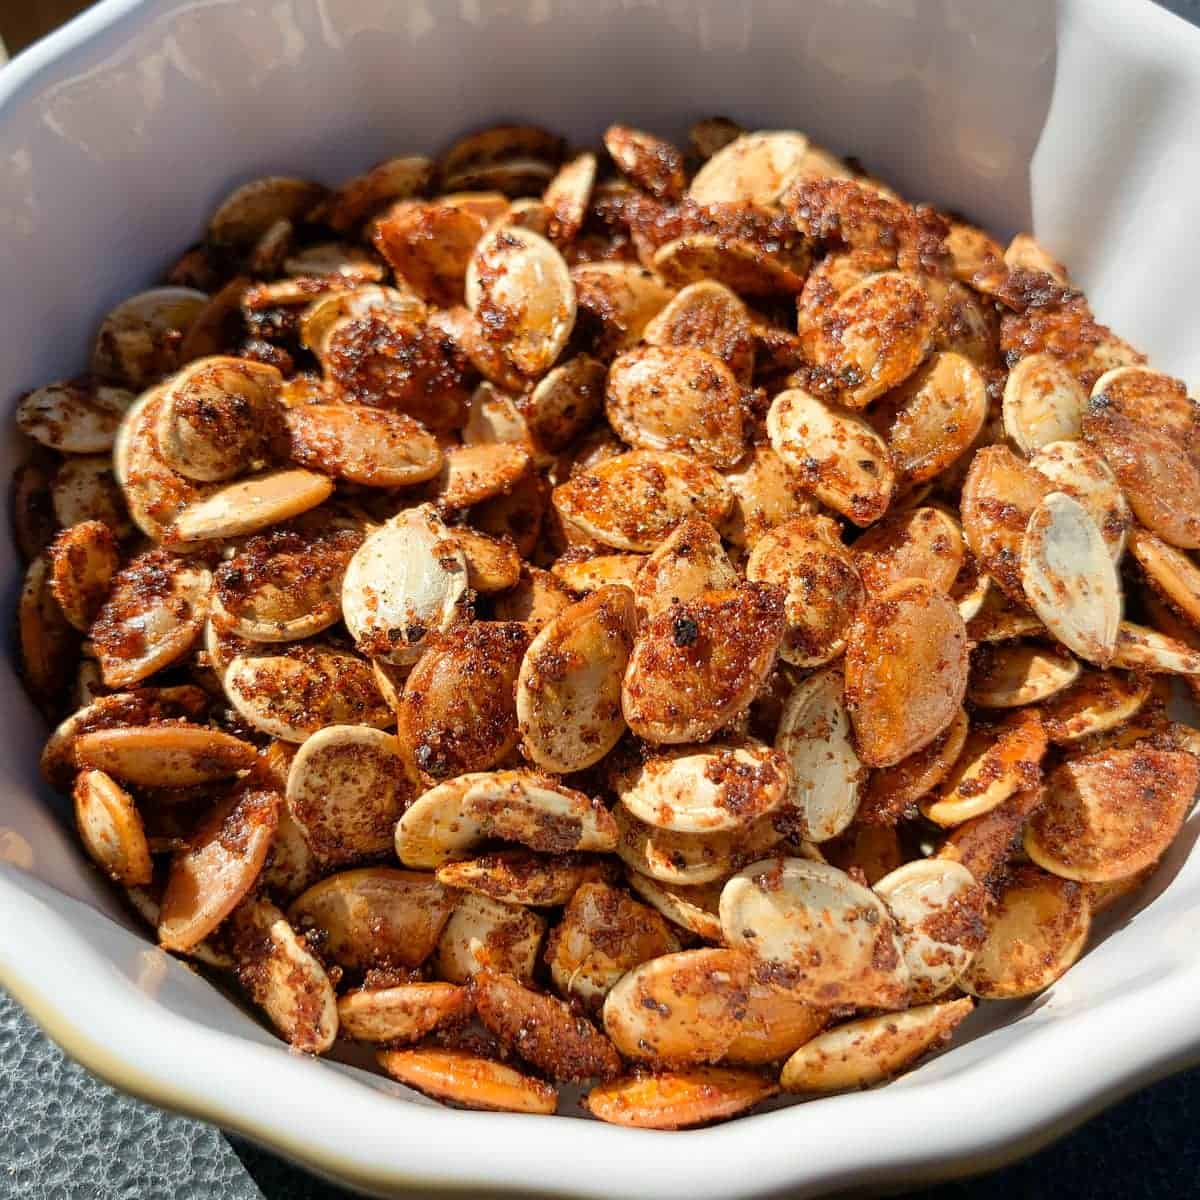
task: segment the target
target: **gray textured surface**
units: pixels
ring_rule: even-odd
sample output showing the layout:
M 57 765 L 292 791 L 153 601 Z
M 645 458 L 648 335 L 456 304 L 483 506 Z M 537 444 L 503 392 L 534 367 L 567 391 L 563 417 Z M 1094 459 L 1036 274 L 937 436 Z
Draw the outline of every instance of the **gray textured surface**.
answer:
M 114 1092 L 64 1056 L 38 1032 L 13 1001 L 0 991 L 0 1198 L 6 1200 L 258 1200 L 263 1195 L 227 1141 L 212 1127 L 164 1113 Z

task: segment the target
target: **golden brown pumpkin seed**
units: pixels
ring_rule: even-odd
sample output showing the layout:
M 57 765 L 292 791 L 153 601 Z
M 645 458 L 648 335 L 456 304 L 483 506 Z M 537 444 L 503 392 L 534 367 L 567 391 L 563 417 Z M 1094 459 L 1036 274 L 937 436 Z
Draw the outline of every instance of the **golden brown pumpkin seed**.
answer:
M 638 871 L 626 868 L 626 880 L 633 891 L 673 923 L 707 941 L 720 942 L 723 936 L 719 919 L 720 882 L 691 886 L 666 884 Z
M 162 287 L 139 293 L 123 301 L 108 313 L 101 324 L 93 349 L 91 367 L 96 375 L 137 390 L 144 389 L 179 366 L 179 348 L 183 336 L 208 303 L 207 294 L 190 288 Z
M 845 648 L 845 634 L 866 596 L 852 552 L 842 544 L 837 523 L 822 515 L 799 517 L 773 527 L 758 539 L 746 560 L 746 576 L 749 581 L 786 587 L 785 610 L 787 625 L 779 657 L 797 667 L 815 667 L 837 658 Z
M 572 592 L 583 595 L 605 587 L 618 586 L 632 590 L 638 573 L 647 557 L 635 554 L 598 554 L 590 557 L 576 559 L 563 557 L 554 563 L 551 569 L 553 573 Z
M 356 319 L 378 315 L 386 319 L 393 317 L 402 322 L 422 323 L 429 313 L 422 300 L 413 292 L 393 287 L 368 284 L 348 290 L 327 292 L 320 295 L 307 306 L 299 320 L 299 339 L 323 362 L 328 355 L 330 335 L 347 319 Z
M 288 256 L 284 263 L 284 271 L 299 285 L 297 292 L 307 292 L 310 300 L 314 290 L 350 287 L 363 283 L 378 283 L 384 278 L 384 269 L 372 255 L 362 248 L 348 243 L 328 242 L 306 247 Z M 288 291 L 282 286 L 279 294 L 286 296 Z
M 475 622 L 449 631 L 425 652 L 409 674 L 397 710 L 399 739 L 424 775 L 436 780 L 486 770 L 501 763 L 516 746 L 519 736 L 514 688 L 530 636 L 525 626 L 515 622 Z
M 1055 492 L 1044 498 L 1030 516 L 1021 547 L 1021 578 L 1024 591 L 1035 612 L 1059 642 L 1084 659 L 1103 665 L 1109 661 L 1115 647 L 1123 608 L 1120 581 L 1101 532 L 1083 505 L 1065 493 Z
M 424 301 L 446 307 L 463 302 L 466 270 L 476 245 L 489 223 L 489 216 L 463 205 L 446 203 L 445 197 L 433 202 L 401 201 L 374 222 L 372 238 L 374 245 L 395 270 L 397 277 L 412 287 Z
M 553 502 L 563 521 L 600 543 L 624 551 L 651 552 L 679 521 L 694 515 L 717 525 L 729 510 L 733 499 L 722 475 L 683 453 L 639 451 L 616 455 L 554 489 Z
M 1003 402 L 1004 433 L 1025 453 L 1029 454 L 1050 443 L 1076 440 L 1081 436 L 1083 412 L 1088 398 L 1074 375 L 1057 359 L 1045 353 L 1026 356 L 1010 370 L 1005 386 Z
M 109 526 L 99 521 L 87 521 L 61 531 L 50 548 L 51 590 L 65 617 L 77 630 L 87 632 L 101 609 L 120 566 L 120 558 L 116 540 Z
M 985 644 L 1005 641 L 1027 636 L 1049 637 L 1048 632 L 1040 620 L 1021 603 L 1015 602 L 1007 595 L 986 574 L 980 577 L 985 583 L 978 605 L 967 621 L 967 634 L 973 642 Z M 966 605 L 960 600 L 960 613 Z
M 321 872 L 321 865 L 314 856 L 300 828 L 285 807 L 280 811 L 278 824 L 266 866 L 260 876 L 259 884 L 264 894 L 283 902 L 290 902 L 314 882 Z M 270 783 L 273 788 L 282 792 L 286 786 L 286 764 L 281 771 L 271 773 Z M 286 746 L 289 752 L 294 752 L 295 746 L 277 741 L 269 748 Z
M 943 841 L 937 853 L 937 858 L 960 862 L 980 882 L 990 886 L 999 873 L 1007 870 L 1011 858 L 1015 840 L 1032 812 L 1043 802 L 1044 789 L 1040 783 L 1034 787 L 1018 792 L 992 810 L 968 821 L 950 831 Z
M 301 529 L 280 529 L 252 538 L 216 571 L 211 614 L 220 631 L 249 641 L 268 643 L 289 642 L 321 632 L 340 619 L 342 582 L 349 561 L 363 540 L 359 530 L 334 523 L 308 531 Z
M 433 960 L 433 969 L 440 978 L 456 984 L 466 984 L 481 970 L 504 972 L 524 981 L 531 981 L 539 950 L 547 925 L 545 917 L 522 906 L 504 903 L 476 893 L 465 893 L 457 903 L 440 936 Z
M 212 356 L 191 363 L 165 384 L 157 411 L 156 436 L 159 451 L 166 465 L 189 479 L 201 482 L 223 482 L 249 469 L 263 453 L 274 424 L 277 407 L 275 398 L 282 380 L 277 368 L 232 357 Z
M 971 732 L 954 768 L 935 794 L 928 796 L 921 804 L 921 811 L 926 818 L 944 827 L 953 826 L 991 810 L 1017 792 L 1035 786 L 1039 776 L 1039 764 L 1045 752 L 1047 740 L 1037 712 L 1030 710 L 1017 713 L 994 729 L 982 727 Z
M 863 606 L 848 633 L 845 660 L 846 697 L 861 759 L 870 766 L 890 766 L 922 749 L 938 737 L 959 712 L 967 685 L 969 661 L 966 630 L 956 607 L 950 599 L 923 580 L 905 580 Z
M 1054 695 L 1041 709 L 1043 723 L 1050 741 L 1059 744 L 1070 744 L 1097 733 L 1107 732 L 1122 725 L 1136 715 L 1150 695 L 1151 685 L 1149 680 L 1138 676 L 1090 669 L 1083 671 L 1070 686 Z
M 504 1044 L 540 1071 L 559 1081 L 579 1081 L 590 1078 L 611 1079 L 620 1073 L 622 1063 L 613 1045 L 585 1017 L 577 1015 L 564 1001 L 532 991 L 510 976 L 488 970 L 477 972 L 472 981 L 472 989 L 477 1013 L 482 1024 Z
M 73 456 L 60 466 L 53 479 L 50 503 L 59 526 L 66 528 L 96 519 L 107 524 L 120 539 L 132 530 L 121 491 L 109 456 Z M 132 495 L 126 495 L 132 507 Z
M 61 722 L 50 736 L 43 747 L 40 762 L 41 773 L 50 786 L 61 792 L 70 792 L 75 774 L 75 741 L 79 735 L 93 730 L 149 723 L 183 716 L 195 718 L 201 716 L 208 705 L 208 698 L 202 690 L 189 684 L 171 688 L 146 688 L 99 697 Z
M 44 446 L 67 454 L 97 454 L 111 449 L 122 418 L 135 400 L 134 394 L 122 388 L 107 386 L 86 378 L 47 386 L 28 393 L 19 402 L 15 417 L 16 427 L 24 434 Z
M 635 634 L 635 615 L 632 593 L 625 587 L 604 587 L 562 612 L 544 626 L 526 652 L 516 684 L 516 708 L 525 754 L 544 769 L 565 773 L 582 769 L 600 760 L 616 743 L 626 727 L 621 710 L 621 688 Z
M 542 465 L 550 460 L 550 456 L 562 450 L 590 425 L 602 407 L 606 381 L 606 369 L 602 363 L 586 354 L 579 354 L 553 368 L 520 403 L 520 416 L 535 447 L 536 460 Z
M 1129 546 L 1151 586 L 1178 612 L 1194 626 L 1200 626 L 1200 569 L 1188 554 L 1170 545 L 1138 525 L 1130 533 Z
M 89 730 L 73 738 L 75 760 L 78 767 L 100 769 L 123 781 L 149 787 L 183 787 L 228 778 L 253 764 L 255 753 L 252 745 L 219 730 L 180 722 L 166 722 L 159 725 L 130 725 L 114 728 Z
M 414 662 L 424 649 L 430 634 L 444 631 L 457 621 L 467 586 L 465 558 L 446 527 L 428 506 L 402 511 L 366 539 L 349 564 L 343 581 L 342 608 L 347 627 L 363 653 L 400 665 Z
M 709 592 L 694 600 L 673 604 L 644 623 L 634 644 L 622 686 L 621 707 L 626 721 L 637 736 L 659 745 L 703 741 L 747 709 L 772 670 L 785 626 L 784 606 L 777 589 L 764 585 L 748 584 L 734 590 Z
M 774 747 L 787 759 L 792 779 L 790 800 L 795 812 L 791 819 L 799 836 L 813 843 L 825 842 L 843 832 L 853 820 L 858 809 L 861 788 L 866 774 L 852 743 L 850 721 L 844 701 L 844 681 L 840 671 L 827 668 L 798 683 L 783 706 Z
M 651 555 L 637 560 L 637 571 L 632 583 L 639 620 L 646 620 L 674 602 L 695 599 L 705 592 L 735 587 L 739 578 L 722 546 L 720 536 L 710 523 L 700 518 L 688 518 L 678 524 Z
M 1040 702 L 1069 688 L 1079 678 L 1081 667 L 1077 660 L 1060 650 L 1031 643 L 1007 642 L 999 645 L 981 647 L 973 656 L 971 677 L 966 694 L 973 704 L 988 708 L 1011 708 Z
M 409 767 L 395 737 L 362 725 L 328 725 L 308 737 L 295 756 L 288 771 L 286 797 L 289 813 L 300 826 L 310 847 L 326 863 L 342 863 L 380 853 L 392 846 L 395 823 L 408 802 L 418 793 L 419 785 L 414 771 Z
M 195 833 L 188 849 L 175 855 L 170 868 L 158 921 L 158 941 L 164 949 L 186 953 L 214 931 L 254 886 L 266 859 L 277 824 L 281 798 L 275 791 L 245 790 L 221 803 Z M 86 737 L 102 737 L 106 734 L 91 734 Z
M 604 145 L 619 170 L 640 187 L 657 198 L 672 201 L 680 200 L 686 182 L 682 154 L 675 146 L 653 135 L 626 125 L 616 124 L 608 127 L 604 135 Z
M 1029 822 L 1025 835 L 1025 850 L 1038 865 L 1060 877 L 1085 882 L 1107 882 L 1134 874 L 1157 860 L 1173 840 L 1193 802 L 1200 772 L 1194 755 L 1139 746 L 1130 749 L 1103 751 L 1064 763 L 1047 778 L 1045 801 Z
M 701 885 L 725 878 L 742 864 L 760 857 L 782 841 L 783 833 L 776 828 L 773 816 L 763 818 L 737 834 L 725 832 L 689 834 L 665 830 L 641 822 L 619 804 L 612 813 L 619 830 L 616 852 L 629 868 L 665 883 L 686 886 Z
M 522 849 L 512 849 L 486 854 L 474 859 L 447 863 L 437 869 L 437 878 L 447 886 L 477 893 L 506 903 L 538 907 L 555 907 L 567 904 L 577 889 L 586 882 L 600 880 L 613 873 L 604 861 L 577 854 L 549 855 Z
M 1181 641 L 1161 633 L 1156 630 L 1127 621 L 1121 621 L 1116 647 L 1109 663 L 1111 667 L 1136 671 L 1193 676 L 1200 675 L 1200 651 Z
M 548 941 L 546 957 L 556 989 L 567 999 L 579 998 L 590 1007 L 598 1007 L 614 984 L 629 971 L 640 964 L 680 949 L 680 942 L 659 914 L 630 898 L 627 893 L 601 881 L 583 883 L 573 895 Z
M 511 540 L 519 555 L 525 556 L 533 554 L 538 544 L 538 538 L 546 523 L 543 519 L 547 514 L 550 490 L 547 480 L 539 473 L 529 472 L 521 477 L 507 494 L 494 497 L 474 507 L 470 514 L 472 526 L 492 537 Z
M 511 541 L 489 536 L 466 527 L 456 527 L 449 531 L 455 544 L 463 556 L 466 563 L 468 588 L 487 596 L 497 592 L 505 592 L 517 585 L 520 578 L 521 558 Z
M 706 351 L 689 346 L 658 347 L 651 345 L 627 352 L 614 362 L 608 375 L 606 409 L 610 423 L 619 436 L 630 445 L 647 450 L 671 450 L 687 452 L 700 462 L 719 468 L 733 467 L 741 458 L 746 447 L 739 386 L 732 372 L 720 359 Z
M 361 725 L 382 728 L 391 724 L 395 717 L 379 690 L 370 665 L 358 656 L 335 647 L 319 643 L 302 643 L 284 648 L 277 654 L 263 654 L 264 647 L 253 646 L 230 660 L 221 679 L 228 700 L 246 722 L 255 729 L 285 741 L 300 743 L 327 725 Z
M 572 598 L 565 586 L 551 573 L 523 563 L 520 576 L 513 589 L 497 597 L 494 603 L 494 615 L 499 620 L 524 622 L 534 634 L 557 614 L 572 604 Z
M 767 131 L 743 134 L 713 153 L 696 174 L 688 190 L 688 197 L 699 204 L 748 201 L 760 204 L 775 204 L 799 171 L 811 144 L 803 134 L 791 131 Z
M 252 533 L 301 514 L 319 505 L 333 492 L 333 482 L 325 476 L 301 469 L 283 469 L 249 477 L 223 487 L 206 497 L 188 505 L 178 517 L 170 533 L 171 541 L 194 542 L 212 538 L 226 539 Z
M 1089 934 L 1090 919 L 1086 893 L 1080 884 L 1053 876 L 1035 866 L 1019 866 L 1001 884 L 985 918 L 986 938 L 966 971 L 959 979 L 960 988 L 983 999 L 1007 999 L 1033 995 L 1051 985 L 1079 958 Z
M 321 362 L 325 372 L 325 389 L 331 399 L 404 412 L 436 434 L 460 429 L 469 397 L 468 376 L 470 365 L 458 331 L 449 335 L 431 316 L 428 323 L 384 308 L 359 316 L 345 316 L 334 321 L 324 336 Z M 467 322 L 473 320 L 463 309 Z
M 973 1001 L 966 997 L 937 1004 L 922 1005 L 897 1014 L 859 1018 L 822 1033 L 796 1051 L 785 1065 L 780 1081 L 785 1091 L 806 1093 L 825 1093 L 864 1087 L 881 1082 L 905 1070 L 932 1049 L 948 1040 L 951 1033 L 973 1011 Z
M 1019 233 L 1013 237 L 1003 255 L 1005 265 L 1014 270 L 1020 269 L 1047 274 L 1058 283 L 1066 283 L 1068 279 L 1066 268 L 1054 259 L 1049 253 L 1030 233 Z
M 945 239 L 946 248 L 951 257 L 953 273 L 956 279 L 968 284 L 973 282 L 975 276 L 981 272 L 995 270 L 1003 259 L 1004 249 L 996 240 L 982 230 L 961 221 L 951 221 L 949 231 Z
M 531 197 L 544 191 L 553 180 L 554 168 L 552 163 L 536 158 L 519 157 L 476 166 L 453 175 L 443 177 L 444 186 L 458 191 L 471 190 L 496 191 L 513 198 Z
M 685 1071 L 675 1071 L 628 1077 L 593 1087 L 584 1099 L 584 1104 L 592 1115 L 608 1123 L 660 1130 L 675 1130 L 732 1118 L 777 1093 L 776 1085 L 754 1070 L 713 1067 L 695 1067 Z
M 962 526 L 967 544 L 981 567 L 1010 599 L 1023 607 L 1025 599 L 1021 576 L 1021 554 L 1026 528 L 1034 511 L 1055 489 L 1043 475 L 1021 461 L 1004 445 L 991 445 L 976 451 L 963 486 L 961 504 Z
M 892 515 L 866 531 L 853 543 L 852 556 L 863 583 L 870 594 L 878 594 L 906 578 L 922 578 L 940 590 L 950 593 L 963 562 L 964 546 L 961 528 L 955 518 L 942 508 L 919 506 Z
M 962 566 L 956 579 L 950 589 L 950 594 L 955 600 L 964 621 L 971 622 L 979 615 L 990 593 L 995 593 L 997 600 L 1001 598 L 1001 594 L 986 574 L 980 571 L 973 555 L 969 550 L 965 550 Z M 1006 606 L 1010 603 L 1003 597 Z M 1041 623 L 1035 622 L 1039 628 Z
M 851 1004 L 872 1007 L 903 1007 L 908 993 L 908 973 L 899 939 L 887 909 L 875 894 L 832 866 L 796 858 L 775 858 L 755 862 L 733 877 L 723 887 L 720 909 L 722 926 L 728 945 L 748 952 L 771 982 L 787 986 L 797 998 L 819 1005 Z
M 1191 448 L 1197 409 L 1178 380 L 1140 366 L 1120 366 L 1106 372 L 1095 382 L 1083 421 L 1084 437 L 1111 467 L 1140 522 L 1172 545 L 1190 549 L 1200 545 L 1200 463 Z
M 455 904 L 455 894 L 439 884 L 432 874 L 381 867 L 369 867 L 332 874 L 306 890 L 290 906 L 287 916 L 296 930 L 314 935 L 330 958 L 341 966 L 358 969 L 419 966 L 431 954 Z
M 295 463 L 362 485 L 385 488 L 404 487 L 434 478 L 442 468 L 443 455 L 435 439 L 416 421 L 402 413 L 359 406 L 318 404 L 287 409 L 285 421 L 290 441 L 289 453 Z
M 76 825 L 85 849 L 106 875 L 124 886 L 147 885 L 152 880 L 153 866 L 143 824 L 132 797 L 103 771 L 89 770 L 80 773 L 75 781 L 74 804 Z
M 722 535 L 734 545 L 751 548 L 767 530 L 792 518 L 813 513 L 817 505 L 804 486 L 803 478 L 789 467 L 769 444 L 757 444 L 743 461 L 731 470 L 724 472 L 724 478 L 733 495 L 733 504 L 728 517 L 721 526 Z
M 580 263 L 571 268 L 571 278 L 575 286 L 581 326 L 591 334 L 594 355 L 605 360 L 636 345 L 640 341 L 649 322 L 662 310 L 673 294 L 652 272 L 634 262 L 602 262 Z
M 719 1062 L 746 1023 L 746 996 L 753 983 L 753 964 L 749 956 L 727 949 L 706 948 L 658 956 L 632 969 L 611 988 L 605 1000 L 603 1012 L 605 1030 L 624 1057 L 669 1066 Z
M 654 253 L 652 260 L 654 271 L 670 285 L 682 288 L 694 283 L 712 280 L 736 293 L 754 297 L 772 298 L 782 295 L 796 295 L 801 291 L 810 259 L 807 246 L 798 242 L 781 249 L 778 242 L 738 237 L 736 230 L 731 233 L 690 233 L 669 242 Z M 735 212 L 740 215 L 744 210 L 735 205 Z
M 727 1048 L 723 1059 L 724 1063 L 754 1066 L 776 1063 L 792 1054 L 824 1028 L 829 1018 L 828 1010 L 810 1004 L 798 998 L 785 988 L 752 979 L 746 993 L 745 1016 L 741 1030 Z
M 828 306 L 834 299 L 857 284 L 894 266 L 895 254 L 884 247 L 871 247 L 847 251 L 833 251 L 816 263 L 806 279 L 803 291 L 797 300 L 799 334 L 804 335 L 818 328 Z
M 561 246 L 572 241 L 578 233 L 586 217 L 596 176 L 597 166 L 596 156 L 588 151 L 577 156 L 562 166 L 546 188 L 543 201 L 549 213 L 548 234 L 554 243 Z
M 820 172 L 797 178 L 780 200 L 798 229 L 812 239 L 847 246 L 856 251 L 885 251 L 893 263 L 899 256 L 911 260 L 914 266 L 921 266 L 919 216 L 892 191 L 877 180 L 868 177 L 840 178 L 822 177 Z
M 899 271 L 887 271 L 864 280 L 834 299 L 821 323 L 806 338 L 812 360 L 830 374 L 837 383 L 841 401 L 851 408 L 862 408 L 908 379 L 920 364 L 928 350 L 936 315 L 924 289 L 916 278 Z M 956 394 L 960 389 L 957 379 L 951 391 Z M 962 410 L 975 412 L 973 402 Z
M 982 920 L 987 897 L 971 872 L 959 862 L 933 858 L 908 863 L 874 883 L 874 890 L 886 903 L 899 930 L 911 982 L 911 1003 L 924 1004 L 949 990 L 966 968 L 983 938 Z
M 313 182 L 288 176 L 269 176 L 250 181 L 237 187 L 216 209 L 209 221 L 208 236 L 212 242 L 244 248 L 252 246 L 277 222 L 284 220 L 294 223 L 304 220 L 324 197 L 325 188 Z
M 69 462 L 64 469 L 88 462 L 90 470 L 74 484 L 74 490 L 98 498 L 98 505 L 111 511 L 110 523 L 121 520 L 121 493 L 133 520 L 144 534 L 161 542 L 177 515 L 213 489 L 193 483 L 166 465 L 159 449 L 156 430 L 157 419 L 162 403 L 162 388 L 156 388 L 142 394 L 127 412 L 116 437 L 112 459 L 80 459 Z M 68 501 L 72 509 L 97 507 L 97 499 L 83 501 L 73 498 Z M 56 510 L 59 506 L 59 488 L 71 494 L 60 470 L 56 485 Z M 89 512 L 87 516 L 73 517 L 69 524 L 86 518 L 107 519 L 98 512 Z M 114 502 L 109 493 L 118 491 L 116 483 L 121 486 Z
M 417 1049 L 379 1051 L 378 1062 L 385 1072 L 397 1081 L 437 1100 L 453 1103 L 466 1108 L 494 1111 L 548 1115 L 556 1111 L 558 1100 L 556 1089 L 545 1082 L 523 1074 L 504 1064 L 460 1050 L 423 1047 Z
M 322 220 L 335 230 L 345 233 L 388 203 L 406 199 L 425 190 L 433 180 L 434 164 L 424 156 L 390 158 L 374 166 L 368 171 L 350 180 L 327 198 L 322 207 Z
M 777 394 L 767 415 L 767 428 L 773 449 L 817 498 L 858 525 L 865 526 L 881 517 L 890 503 L 895 487 L 895 473 L 887 446 L 868 424 L 854 413 L 837 409 L 801 388 L 792 388 Z
M 527 473 L 531 461 L 528 449 L 518 444 L 497 442 L 449 448 L 445 453 L 437 486 L 437 502 L 443 510 L 465 509 L 495 496 L 509 493 L 520 478 Z
M 684 833 L 705 833 L 743 829 L 781 806 L 788 796 L 791 776 L 786 755 L 750 739 L 738 742 L 717 743 L 646 755 L 638 762 L 610 773 L 610 783 L 623 805 L 638 819 L 656 827 Z
M 893 824 L 907 814 L 915 802 L 933 790 L 950 772 L 961 753 L 966 740 L 969 724 L 965 710 L 960 709 L 946 730 L 926 747 L 890 766 L 872 771 L 856 815 L 860 824 Z
M 528 230 L 512 227 L 497 229 L 485 235 L 477 245 L 466 274 L 466 298 L 469 309 L 481 320 L 484 331 L 501 330 L 500 336 L 491 335 L 516 370 L 529 377 L 540 377 L 557 360 L 574 326 L 576 310 L 575 289 L 565 262 L 550 241 Z
M 438 1028 L 464 1020 L 471 1014 L 472 1000 L 466 987 L 440 982 L 415 982 L 380 988 L 359 988 L 344 994 L 337 1001 L 340 1031 L 345 1036 L 370 1043 L 409 1043 L 418 1041 Z
M 967 452 L 983 427 L 987 412 L 987 398 L 983 379 L 978 369 L 964 357 L 952 352 L 939 352 L 898 388 L 889 393 L 879 410 L 871 415 L 875 427 L 885 438 L 896 469 L 910 483 L 923 482 L 943 472 Z
M 321 1055 L 331 1048 L 339 1029 L 337 1000 L 330 980 L 322 966 L 291 927 L 282 911 L 268 901 L 254 898 L 241 903 L 230 918 L 230 938 L 239 978 L 255 1003 L 262 1007 L 283 1037 L 297 1050 Z
M 612 817 L 603 806 L 553 778 L 522 770 L 470 773 L 437 785 L 418 798 L 401 817 L 395 832 L 397 857 L 408 866 L 436 867 L 453 858 L 464 857 L 471 848 L 490 837 L 517 842 L 547 854 L 576 850 L 605 851 L 613 849 L 618 834 Z
M 707 280 L 688 285 L 675 295 L 644 328 L 642 338 L 650 346 L 664 348 L 692 347 L 710 353 L 724 362 L 739 383 L 748 385 L 753 374 L 755 345 L 748 310 L 740 298 L 720 282 Z

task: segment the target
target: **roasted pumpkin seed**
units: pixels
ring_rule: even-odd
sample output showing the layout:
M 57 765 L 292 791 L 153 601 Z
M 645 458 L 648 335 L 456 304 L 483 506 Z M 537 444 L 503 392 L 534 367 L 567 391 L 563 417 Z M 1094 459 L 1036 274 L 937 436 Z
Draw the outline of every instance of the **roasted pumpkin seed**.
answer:
M 844 1024 L 819 1035 L 795 1052 L 784 1067 L 780 1082 L 786 1091 L 806 1093 L 827 1093 L 877 1084 L 907 1068 L 937 1045 L 948 1040 L 951 1033 L 973 1011 L 973 1002 L 967 997 L 942 1003 L 918 1006 L 901 1013 L 861 1018 Z
M 763 979 L 788 987 L 797 997 L 822 1006 L 845 1004 L 887 1008 L 904 1007 L 910 986 L 902 946 L 890 914 L 875 894 L 832 866 L 796 858 L 775 858 L 755 862 L 731 878 L 723 888 L 720 909 L 722 926 L 728 945 L 751 954 Z

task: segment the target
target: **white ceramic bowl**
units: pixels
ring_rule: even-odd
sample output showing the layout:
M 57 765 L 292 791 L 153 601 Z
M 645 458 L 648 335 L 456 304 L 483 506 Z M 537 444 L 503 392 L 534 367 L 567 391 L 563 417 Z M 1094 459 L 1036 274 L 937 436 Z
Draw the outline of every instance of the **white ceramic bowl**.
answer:
M 1083 283 L 1103 319 L 1185 379 L 1200 376 L 1193 295 L 1200 268 L 1191 197 L 1200 178 L 1200 34 L 1142 0 L 1067 0 L 996 5 L 993 0 L 740 0 L 107 0 L 0 73 L 0 397 L 79 370 L 97 318 L 118 299 L 146 284 L 196 235 L 213 204 L 235 181 L 281 169 L 337 180 L 388 154 L 428 151 L 470 126 L 516 116 L 592 140 L 612 117 L 678 136 L 691 118 L 724 111 L 752 127 L 798 127 L 864 160 L 907 193 L 960 209 L 1004 233 L 1031 226 Z M 326 1174 L 382 1194 L 443 1189 L 619 1196 L 723 1198 L 864 1188 L 985 1169 L 1047 1141 L 1120 1094 L 1200 1057 L 1200 855 L 1186 859 L 1200 826 L 1194 815 L 1138 907 L 1112 914 L 1085 959 L 1049 992 L 1026 1004 L 984 1006 L 950 1050 L 888 1088 L 774 1110 L 709 1130 L 667 1135 L 586 1122 L 449 1111 L 349 1065 L 296 1057 L 218 990 L 147 942 L 80 857 L 58 801 L 39 785 L 34 764 L 43 731 L 7 665 L 0 673 L 0 778 L 0 981 L 73 1056 L 122 1089 L 250 1135 Z M 12 602 L 19 570 L 6 538 L 0 538 Z

